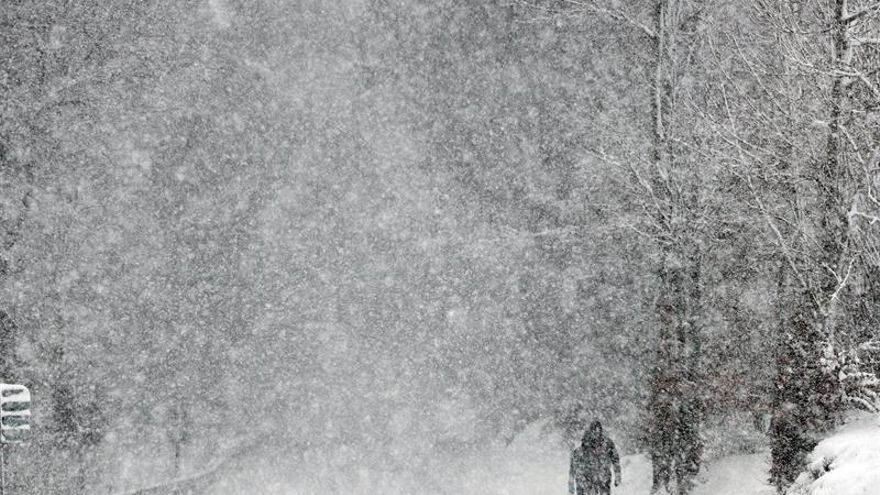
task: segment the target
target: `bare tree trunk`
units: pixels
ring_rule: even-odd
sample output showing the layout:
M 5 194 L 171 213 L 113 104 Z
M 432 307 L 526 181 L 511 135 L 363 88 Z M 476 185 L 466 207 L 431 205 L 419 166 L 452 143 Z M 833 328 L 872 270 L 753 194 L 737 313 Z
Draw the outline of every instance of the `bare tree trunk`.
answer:
M 825 346 L 834 342 L 838 324 L 840 290 L 846 283 L 848 240 L 845 192 L 847 174 L 842 146 L 844 93 L 844 79 L 839 70 L 847 63 L 849 47 L 846 0 L 834 0 L 831 35 L 833 48 L 828 103 L 829 130 L 824 157 L 817 160 L 813 174 L 816 190 L 816 251 L 805 270 L 812 273 L 805 286 L 793 291 L 780 282 L 781 306 L 785 308 L 783 324 L 775 348 L 776 372 L 770 432 L 771 454 L 771 481 L 780 493 L 793 482 L 804 467 L 806 456 L 816 444 L 816 435 L 832 425 L 840 409 L 838 385 L 835 377 L 823 372 L 819 366 Z
M 673 426 L 675 419 L 674 397 L 677 393 L 678 385 L 676 378 L 669 365 L 675 358 L 674 345 L 677 310 L 680 304 L 677 295 L 680 289 L 675 272 L 667 268 L 673 255 L 668 244 L 660 241 L 661 258 L 658 270 L 660 296 L 654 304 L 659 324 L 659 341 L 650 383 L 649 416 L 648 434 L 650 455 L 652 463 L 652 493 L 668 488 L 673 476 L 673 460 L 675 453 L 675 435 Z M 652 57 L 651 107 L 652 153 L 652 186 L 656 204 L 654 213 L 661 226 L 668 227 L 662 223 L 670 215 L 666 206 L 659 198 L 663 186 L 661 172 L 664 166 L 667 145 L 664 124 L 664 100 L 667 95 L 663 75 L 664 31 L 663 27 L 667 0 L 657 0 L 654 6 L 652 21 L 655 36 L 651 41 Z
M 653 469 L 652 492 L 668 489 L 673 482 L 677 493 L 686 494 L 691 490 L 693 476 L 698 472 L 702 450 L 700 431 L 702 409 L 699 399 L 699 338 L 698 319 L 702 294 L 700 288 L 701 270 L 700 255 L 694 235 L 689 227 L 698 192 L 698 184 L 692 184 L 690 198 L 679 197 L 669 182 L 674 169 L 681 166 L 670 147 L 671 114 L 674 110 L 673 91 L 673 35 L 677 20 L 671 17 L 672 0 L 657 0 L 653 9 L 652 70 L 651 94 L 652 166 L 651 182 L 655 205 L 655 223 L 664 230 L 657 236 L 661 257 L 658 273 L 660 293 L 655 308 L 659 324 L 659 341 L 650 383 L 649 414 L 649 443 Z

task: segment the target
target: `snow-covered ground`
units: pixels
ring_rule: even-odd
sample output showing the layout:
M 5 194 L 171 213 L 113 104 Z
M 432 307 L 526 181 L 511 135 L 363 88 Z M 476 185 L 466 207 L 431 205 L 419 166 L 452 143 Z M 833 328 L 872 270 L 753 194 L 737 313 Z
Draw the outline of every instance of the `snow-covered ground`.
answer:
M 509 445 L 492 445 L 468 452 L 437 454 L 393 468 L 379 468 L 376 459 L 360 456 L 354 450 L 327 456 L 306 456 L 297 461 L 267 461 L 255 462 L 223 480 L 212 493 L 219 495 L 237 495 L 255 493 L 270 495 L 328 495 L 564 495 L 567 489 L 568 452 L 562 447 L 558 437 L 543 434 L 539 425 L 528 429 Z M 791 495 L 880 495 L 880 416 L 864 415 L 852 420 L 838 432 L 820 443 L 812 454 L 810 467 L 791 491 Z M 768 485 L 768 454 L 764 453 L 728 456 L 705 462 L 693 495 L 773 495 L 776 491 Z M 652 467 L 644 454 L 622 457 L 623 483 L 612 491 L 613 495 L 649 495 Z
M 767 454 L 760 454 L 732 456 L 706 463 L 692 495 L 771 495 L 776 492 L 766 484 L 767 474 Z M 622 459 L 623 479 L 621 486 L 611 492 L 615 495 L 646 495 L 650 493 L 651 481 L 651 464 L 645 455 L 626 456 Z M 557 490 L 552 493 L 562 493 Z
M 880 416 L 865 414 L 854 418 L 835 434 L 819 443 L 810 456 L 809 470 L 802 474 L 791 491 L 792 495 L 880 495 Z
M 407 467 L 379 469 L 371 466 L 375 459 L 360 458 L 353 452 L 337 456 L 308 458 L 293 462 L 264 461 L 256 463 L 225 479 L 211 492 L 220 495 L 237 495 L 255 493 L 270 495 L 322 495 L 326 494 L 369 495 L 562 495 L 567 492 L 568 452 L 560 446 L 558 437 L 542 434 L 539 425 L 527 430 L 509 445 L 492 445 L 470 452 L 435 456 L 427 464 L 419 462 Z M 764 482 L 767 478 L 767 454 L 728 456 L 714 462 L 707 462 L 693 495 L 770 495 L 775 492 Z M 623 483 L 612 491 L 613 495 L 649 495 L 651 482 L 651 466 L 645 455 L 631 455 L 622 457 Z
M 765 482 L 768 478 L 769 456 L 766 452 L 756 454 L 728 456 L 714 461 L 707 461 L 702 473 L 698 476 L 698 483 L 693 495 L 767 495 L 776 494 L 775 490 Z M 648 492 L 639 492 L 643 494 Z

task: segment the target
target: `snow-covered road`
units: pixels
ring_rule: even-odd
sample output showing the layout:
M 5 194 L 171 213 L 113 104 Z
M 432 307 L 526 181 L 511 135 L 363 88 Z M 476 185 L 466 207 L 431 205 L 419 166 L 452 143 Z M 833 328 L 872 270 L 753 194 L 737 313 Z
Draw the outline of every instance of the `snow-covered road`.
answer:
M 698 484 L 692 495 L 771 495 L 776 492 L 765 483 L 767 476 L 767 456 L 763 453 L 758 454 L 731 456 L 707 463 L 698 479 Z M 615 495 L 646 495 L 650 493 L 651 481 L 651 465 L 645 455 L 624 456 L 621 462 L 623 471 L 623 484 L 611 492 Z
M 567 474 L 565 465 L 545 458 L 544 462 L 532 462 L 522 459 L 510 459 L 508 463 L 499 464 L 490 459 L 478 460 L 470 459 L 468 468 L 455 473 L 454 463 L 429 478 L 419 480 L 413 473 L 372 473 L 362 469 L 356 480 L 346 482 L 321 474 L 320 469 L 295 475 L 293 471 L 286 474 L 268 469 L 266 465 L 245 471 L 220 483 L 212 492 L 221 495 L 239 495 L 247 493 L 259 493 L 269 495 L 329 494 L 422 495 L 562 495 L 566 493 Z M 706 466 L 693 495 L 774 495 L 774 490 L 766 485 L 766 454 L 755 454 L 725 458 Z M 612 491 L 613 495 L 649 495 L 651 482 L 650 465 L 644 455 L 626 456 L 622 459 L 623 483 Z
M 371 466 L 373 459 L 352 456 L 312 458 L 297 462 L 260 461 L 223 480 L 211 493 L 219 495 L 237 495 L 258 493 L 268 495 L 322 495 L 327 494 L 356 495 L 564 495 L 567 491 L 568 453 L 560 447 L 558 439 L 541 435 L 537 428 L 526 432 L 509 446 L 490 445 L 476 451 L 449 456 L 444 459 L 438 456 L 432 464 L 409 468 L 381 469 Z M 767 454 L 761 453 L 728 457 L 706 463 L 693 495 L 771 495 L 775 492 L 763 481 L 767 479 Z M 651 466 L 645 455 L 639 454 L 622 457 L 623 483 L 612 491 L 613 495 L 649 495 L 651 482 Z
M 353 450 L 325 455 L 305 455 L 294 461 L 287 456 L 265 456 L 236 467 L 209 492 L 213 495 L 240 495 L 257 493 L 264 495 L 566 495 L 568 454 L 557 436 L 543 434 L 539 424 L 528 429 L 509 445 L 490 444 L 465 452 L 440 453 L 436 448 L 427 456 L 409 458 L 397 456 L 395 462 L 388 464 L 387 452 L 367 456 Z M 818 478 L 804 474 L 792 489 L 796 494 L 829 495 L 877 495 L 880 482 L 880 418 L 876 414 L 856 413 L 834 434 L 822 441 L 810 456 L 810 472 L 819 474 Z M 692 495 L 775 495 L 775 490 L 767 485 L 769 460 L 766 452 L 735 455 L 705 461 Z M 621 460 L 623 483 L 612 490 L 612 495 L 650 495 L 651 466 L 645 454 L 623 456 Z

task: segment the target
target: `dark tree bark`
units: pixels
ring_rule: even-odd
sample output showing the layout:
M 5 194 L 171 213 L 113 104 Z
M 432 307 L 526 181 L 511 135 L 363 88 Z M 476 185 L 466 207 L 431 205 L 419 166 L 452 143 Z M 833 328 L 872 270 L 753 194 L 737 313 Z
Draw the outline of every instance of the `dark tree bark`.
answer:
M 820 363 L 827 345 L 836 345 L 841 310 L 840 290 L 845 283 L 846 258 L 850 249 L 844 186 L 847 176 L 843 141 L 844 75 L 834 72 L 831 77 L 828 99 L 828 133 L 824 157 L 818 159 L 812 172 L 816 190 L 816 248 L 805 272 L 809 273 L 805 286 L 783 289 L 784 282 L 780 282 L 780 307 L 784 308 L 782 324 L 775 347 L 776 376 L 774 381 L 772 405 L 773 413 L 769 432 L 771 451 L 771 482 L 781 494 L 803 470 L 807 455 L 816 444 L 816 437 L 834 424 L 841 409 L 839 384 L 835 376 L 822 370 Z M 845 0 L 834 0 L 832 6 L 831 44 L 833 48 L 830 65 L 835 71 L 846 66 L 850 48 Z
M 675 168 L 685 166 L 674 154 L 671 144 L 671 114 L 674 110 L 672 55 L 674 39 L 671 32 L 678 28 L 676 19 L 669 18 L 670 0 L 659 0 L 654 4 L 653 19 L 651 103 L 653 170 L 651 184 L 656 206 L 654 223 L 663 227 L 657 239 L 661 257 L 658 273 L 660 294 L 655 307 L 659 325 L 659 341 L 650 383 L 648 444 L 653 466 L 652 491 L 668 488 L 673 481 L 677 493 L 686 494 L 692 489 L 694 476 L 699 472 L 702 450 L 700 431 L 703 409 L 699 394 L 700 335 L 698 318 L 702 294 L 700 288 L 701 278 L 700 255 L 694 233 L 690 230 L 698 191 L 696 184 L 690 184 L 688 198 L 678 194 L 668 185 L 669 177 Z

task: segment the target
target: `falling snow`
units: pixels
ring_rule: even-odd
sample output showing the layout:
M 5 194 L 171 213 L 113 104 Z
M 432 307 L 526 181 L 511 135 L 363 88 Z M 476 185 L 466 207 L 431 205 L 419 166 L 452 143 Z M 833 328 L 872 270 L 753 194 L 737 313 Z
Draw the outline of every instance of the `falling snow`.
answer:
M 607 485 L 612 495 L 857 495 L 877 490 L 880 397 L 880 69 L 880 11 L 875 1 L 515 0 L 164 0 L 118 1 L 6 0 L 0 14 L 0 382 L 27 386 L 31 403 L 0 399 L 3 494 L 208 494 L 555 495 Z

